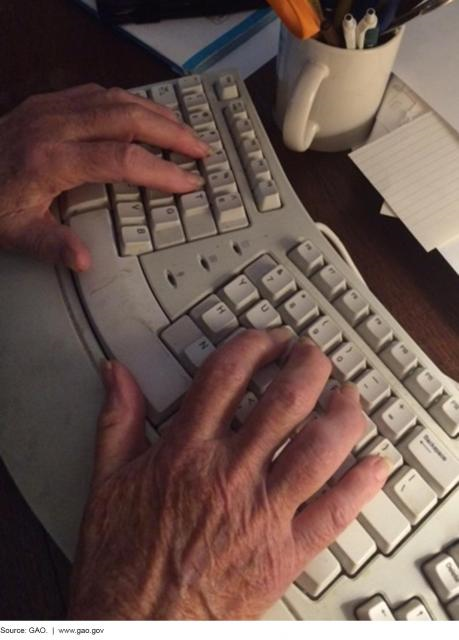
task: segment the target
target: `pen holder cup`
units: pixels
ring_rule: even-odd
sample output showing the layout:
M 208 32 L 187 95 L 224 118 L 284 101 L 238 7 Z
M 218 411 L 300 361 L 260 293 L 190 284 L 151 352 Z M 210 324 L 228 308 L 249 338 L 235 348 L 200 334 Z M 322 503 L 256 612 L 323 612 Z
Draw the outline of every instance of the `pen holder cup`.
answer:
M 310 148 L 321 151 L 343 151 L 363 143 L 369 135 L 378 109 L 383 97 L 400 44 L 403 33 L 403 27 L 383 44 L 369 49 L 349 49 L 333 46 L 315 39 L 300 40 L 293 35 L 282 24 L 277 62 L 277 93 L 275 109 L 275 119 L 282 131 L 285 145 L 290 149 L 301 152 Z

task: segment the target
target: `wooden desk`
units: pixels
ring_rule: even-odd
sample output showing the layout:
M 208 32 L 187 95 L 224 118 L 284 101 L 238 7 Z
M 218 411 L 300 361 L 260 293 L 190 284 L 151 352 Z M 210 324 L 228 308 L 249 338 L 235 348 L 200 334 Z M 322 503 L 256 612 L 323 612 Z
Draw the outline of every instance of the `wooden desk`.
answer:
M 368 283 L 380 299 L 429 355 L 450 375 L 459 380 L 459 280 L 438 253 L 426 254 L 399 222 L 378 216 L 380 197 L 344 154 L 292 153 L 283 148 L 271 115 L 274 85 L 274 65 L 270 64 L 249 79 L 248 85 L 288 177 L 313 218 L 331 226 L 344 241 Z M 102 26 L 69 0 L 2 0 L 0 7 L 1 36 L 0 43 L 0 112 L 4 113 L 30 94 L 57 89 L 92 81 L 108 86 L 116 85 L 128 88 L 168 78 L 171 72 L 138 46 L 116 35 Z M 57 619 L 64 616 L 69 566 L 22 499 L 4 467 L 0 465 L 0 619 Z

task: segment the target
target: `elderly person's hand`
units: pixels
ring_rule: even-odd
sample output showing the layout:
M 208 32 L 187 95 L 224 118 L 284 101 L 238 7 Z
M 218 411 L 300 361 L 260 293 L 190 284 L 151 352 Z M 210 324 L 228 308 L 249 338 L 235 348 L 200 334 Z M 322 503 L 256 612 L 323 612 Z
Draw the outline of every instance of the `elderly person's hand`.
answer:
M 160 442 L 150 448 L 144 437 L 145 402 L 134 379 L 120 364 L 111 363 L 104 368 L 108 398 L 100 419 L 93 484 L 83 524 L 74 575 L 69 617 L 92 619 L 240 619 L 260 617 L 281 595 L 312 557 L 333 541 L 383 485 L 389 471 L 385 460 L 370 456 L 359 463 L 328 491 L 310 500 L 339 467 L 363 433 L 364 421 L 356 388 L 347 384 L 332 393 L 326 414 L 310 422 L 294 436 L 273 463 L 273 455 L 313 409 L 331 371 L 330 361 L 311 343 L 302 339 L 294 346 L 285 365 L 238 431 L 231 430 L 232 418 L 255 370 L 284 354 L 290 335 L 282 328 L 267 332 L 247 331 L 221 347 L 204 363 L 179 411 Z
M 58 223 L 49 210 L 52 200 L 63 191 L 87 182 L 126 182 L 171 192 L 185 192 L 197 189 L 203 183 L 200 177 L 184 171 L 171 163 L 157 158 L 135 142 L 156 145 L 198 158 L 208 154 L 209 148 L 197 138 L 189 127 L 178 122 L 171 111 L 148 100 L 119 89 L 105 89 L 97 85 L 87 85 L 55 93 L 37 96 L 28 99 L 9 114 L 0 119 L 0 248 L 20 250 L 51 262 L 61 262 L 73 270 L 82 271 L 89 267 L 90 257 L 84 245 L 70 229 Z

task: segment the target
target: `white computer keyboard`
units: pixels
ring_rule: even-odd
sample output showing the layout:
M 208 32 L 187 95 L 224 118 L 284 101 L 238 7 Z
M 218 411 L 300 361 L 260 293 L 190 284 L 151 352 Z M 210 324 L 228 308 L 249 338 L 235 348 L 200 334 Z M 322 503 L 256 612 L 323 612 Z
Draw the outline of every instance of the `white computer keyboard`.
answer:
M 245 87 L 235 72 L 218 75 L 191 76 L 134 91 L 174 110 L 214 148 L 214 154 L 200 161 L 150 147 L 151 151 L 206 177 L 206 187 L 192 194 L 175 196 L 126 184 L 84 186 L 65 194 L 60 203 L 61 217 L 77 232 L 92 253 L 93 268 L 77 277 L 77 286 L 88 318 L 106 355 L 120 360 L 133 371 L 149 402 L 149 418 L 159 434 L 165 430 L 198 367 L 218 345 L 246 327 L 265 328 L 288 324 L 297 335 L 309 335 L 331 359 L 334 373 L 318 405 L 325 402 L 328 389 L 350 379 L 358 385 L 368 422 L 367 431 L 332 482 L 362 456 L 376 452 L 392 459 L 394 470 L 385 487 L 338 539 L 311 562 L 275 607 L 265 616 L 269 619 L 459 619 L 459 398 L 456 390 L 356 276 L 316 228 L 285 177 Z M 280 369 L 274 363 L 257 372 L 234 418 L 242 422 Z

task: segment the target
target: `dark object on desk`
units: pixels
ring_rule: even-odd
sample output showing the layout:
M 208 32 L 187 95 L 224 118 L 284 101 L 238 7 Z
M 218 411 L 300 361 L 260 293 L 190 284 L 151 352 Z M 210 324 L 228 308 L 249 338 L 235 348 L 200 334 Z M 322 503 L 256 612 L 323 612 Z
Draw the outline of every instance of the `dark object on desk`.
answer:
M 99 15 L 105 21 L 119 24 L 133 22 L 139 23 L 144 22 L 156 22 L 163 19 L 232 13 L 252 9 L 263 8 L 267 6 L 265 0 L 221 0 L 217 2 L 213 0 L 97 0 Z

